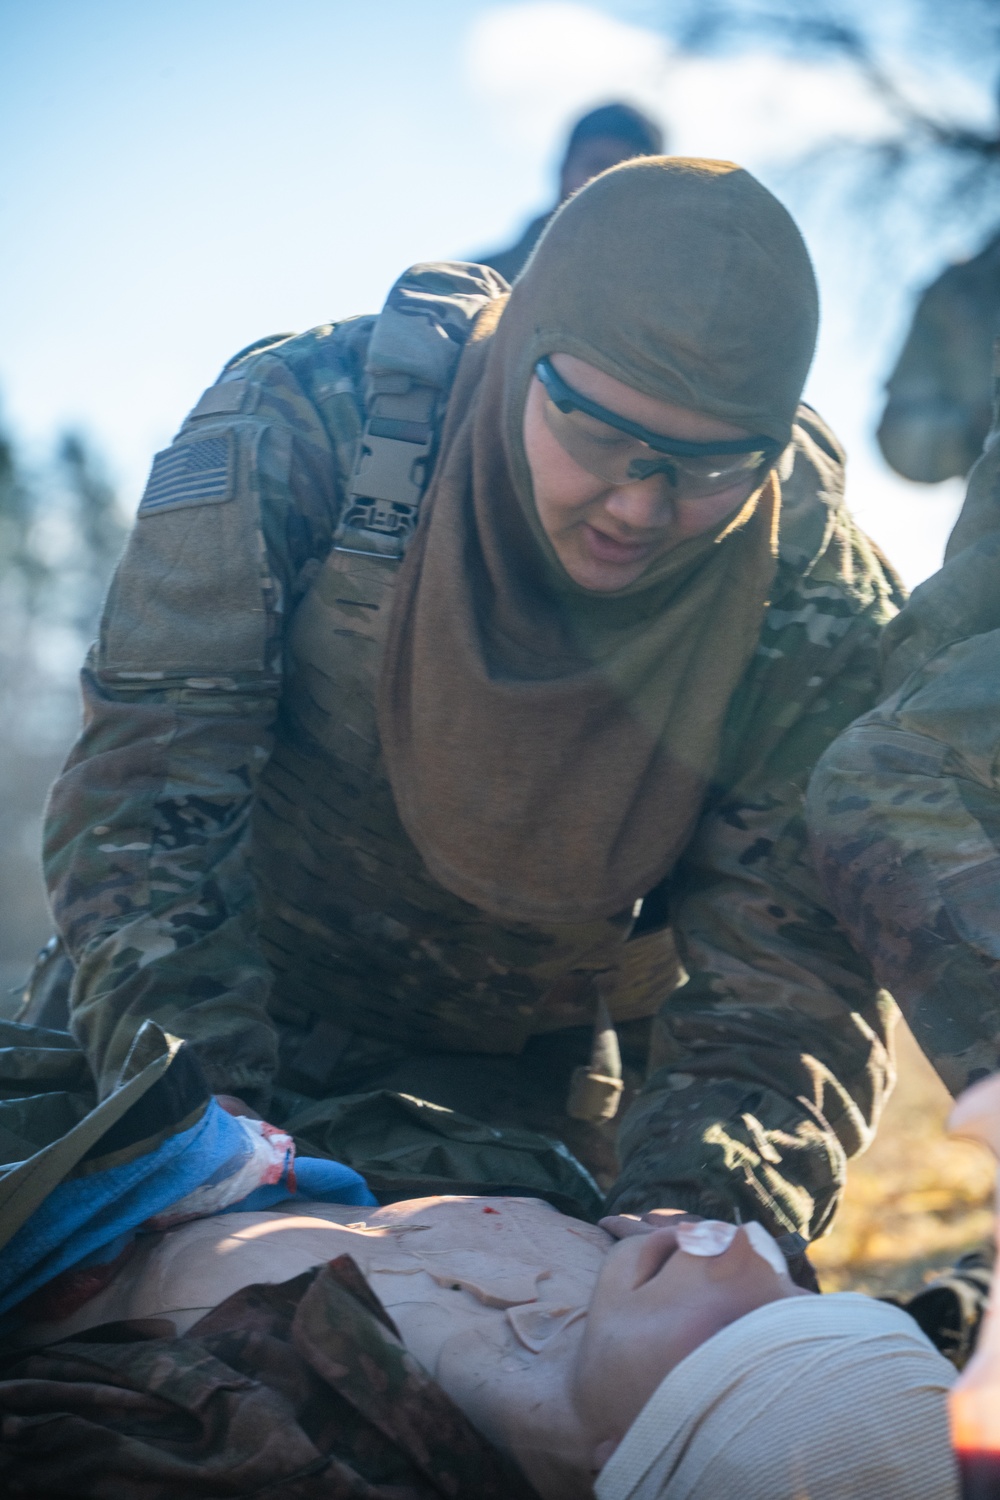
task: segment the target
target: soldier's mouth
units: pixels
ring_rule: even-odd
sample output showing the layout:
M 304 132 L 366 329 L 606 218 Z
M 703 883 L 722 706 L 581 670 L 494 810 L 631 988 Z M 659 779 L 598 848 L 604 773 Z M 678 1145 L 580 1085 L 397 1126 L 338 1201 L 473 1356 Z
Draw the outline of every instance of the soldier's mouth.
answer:
M 583 529 L 588 549 L 594 559 L 602 562 L 621 563 L 643 561 L 656 551 L 662 540 L 660 536 L 637 540 L 621 540 L 597 528 L 589 523 L 585 523 Z

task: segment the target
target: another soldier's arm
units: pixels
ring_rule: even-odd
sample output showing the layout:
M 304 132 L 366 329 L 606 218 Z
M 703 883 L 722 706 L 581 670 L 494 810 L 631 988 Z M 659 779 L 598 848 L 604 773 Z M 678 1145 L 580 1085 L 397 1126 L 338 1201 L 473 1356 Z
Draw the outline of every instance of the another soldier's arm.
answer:
M 274 1041 L 265 1008 L 270 976 L 255 939 L 255 901 L 248 861 L 249 822 L 255 783 L 269 755 L 280 684 L 282 624 L 304 569 L 327 549 L 335 505 L 335 466 L 326 430 L 287 362 L 265 354 L 231 371 L 203 397 L 165 457 L 159 458 L 106 606 L 100 640 L 83 673 L 84 729 L 49 799 L 44 864 L 56 922 L 77 967 L 71 1021 L 105 1090 L 118 1072 L 136 1030 L 146 1016 L 195 1045 L 214 1087 L 263 1102 L 274 1063 Z
M 953 1094 L 1000 1065 L 1000 627 L 1000 533 L 995 532 L 956 558 L 918 591 L 893 628 L 889 670 L 918 661 L 889 698 L 849 728 L 821 758 L 810 785 L 808 807 L 814 849 L 829 901 L 901 1006 L 920 1044 Z
M 775 1232 L 797 1231 L 813 1238 L 829 1219 L 843 1183 L 845 1159 L 867 1144 L 892 1072 L 886 1039 L 892 1008 L 830 914 L 808 855 L 802 800 L 812 764 L 837 732 L 873 701 L 876 675 L 875 641 L 888 609 L 878 598 L 851 618 L 839 617 L 835 588 L 805 589 L 779 629 L 781 611 L 771 613 L 739 737 L 741 755 L 756 765 L 707 812 L 673 884 L 672 921 L 689 980 L 667 1000 L 655 1026 L 649 1082 L 621 1125 L 622 1172 L 608 1205 L 619 1212 L 672 1206 L 716 1217 L 759 1219 Z M 801 624 L 807 636 L 789 644 Z

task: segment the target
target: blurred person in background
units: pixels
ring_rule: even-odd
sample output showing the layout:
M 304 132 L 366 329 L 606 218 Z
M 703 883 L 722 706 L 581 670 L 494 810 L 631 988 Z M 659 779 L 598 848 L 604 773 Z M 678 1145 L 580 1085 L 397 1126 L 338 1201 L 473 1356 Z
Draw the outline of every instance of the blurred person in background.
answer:
M 106 1095 L 147 1017 L 191 1043 L 215 1090 L 279 1123 L 340 1119 L 322 1147 L 379 1185 L 370 1157 L 391 1139 L 397 1195 L 512 1187 L 502 1143 L 512 1130 L 592 1169 L 616 1211 L 678 1209 L 813 1237 L 831 1221 L 849 1157 L 868 1143 L 888 1085 L 891 1006 L 829 911 L 808 854 L 802 805 L 810 771 L 830 741 L 877 700 L 877 639 L 902 600 L 896 579 L 843 505 L 844 455 L 830 430 L 800 399 L 817 335 L 818 295 L 807 249 L 786 210 L 753 176 L 731 164 L 656 157 L 627 162 L 597 177 L 556 213 L 512 292 L 487 268 L 464 264 L 415 267 L 395 284 L 382 314 L 257 343 L 232 360 L 155 462 L 82 679 L 86 721 L 48 806 L 44 861 L 68 979 L 71 1024 Z M 656 960 L 623 987 L 631 953 L 649 942 Z M 641 1086 L 616 1139 L 612 1119 L 628 1083 Z M 411 1175 L 415 1135 L 430 1144 Z M 574 1210 L 593 1214 L 593 1183 Z
M 993 341 L 1000 332 L 1000 233 L 996 233 L 974 258 L 949 266 L 922 294 L 902 351 L 887 384 L 887 402 L 877 433 L 882 453 L 892 468 L 906 479 L 928 485 L 966 475 L 979 457 L 990 423 L 990 364 Z
M 541 235 L 559 206 L 594 177 L 621 162 L 639 156 L 661 155 L 664 148 L 663 130 L 654 120 L 633 106 L 623 103 L 610 103 L 585 113 L 572 128 L 560 168 L 558 201 L 555 206 L 531 221 L 518 241 L 508 248 L 485 253 L 477 257 L 478 262 L 490 266 L 511 284 L 520 273 Z

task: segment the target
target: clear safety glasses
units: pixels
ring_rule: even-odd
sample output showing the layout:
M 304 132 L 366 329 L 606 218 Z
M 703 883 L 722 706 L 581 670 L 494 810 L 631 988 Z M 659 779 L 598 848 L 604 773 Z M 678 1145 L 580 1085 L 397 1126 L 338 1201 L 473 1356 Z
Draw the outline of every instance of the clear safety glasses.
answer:
M 662 472 L 674 490 L 691 498 L 712 496 L 746 482 L 748 489 L 777 460 L 782 446 L 764 435 L 733 441 L 697 444 L 659 434 L 627 419 L 582 395 L 564 381 L 547 357 L 537 363 L 535 371 L 547 395 L 544 411 L 546 424 L 563 449 L 584 469 L 613 486 L 622 486 Z

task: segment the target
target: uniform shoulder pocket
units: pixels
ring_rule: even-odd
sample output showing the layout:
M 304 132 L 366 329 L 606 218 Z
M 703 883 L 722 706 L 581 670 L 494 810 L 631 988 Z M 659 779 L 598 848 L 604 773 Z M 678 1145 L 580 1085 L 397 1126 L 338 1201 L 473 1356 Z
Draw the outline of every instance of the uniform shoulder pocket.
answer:
M 102 677 L 125 681 L 264 671 L 266 664 L 267 622 L 264 593 L 266 558 L 261 527 L 259 471 L 267 427 L 245 422 L 184 432 L 171 447 L 156 455 L 128 545 L 111 586 L 102 621 L 98 666 Z M 272 480 L 275 461 L 289 461 L 286 443 L 268 444 L 267 463 Z

